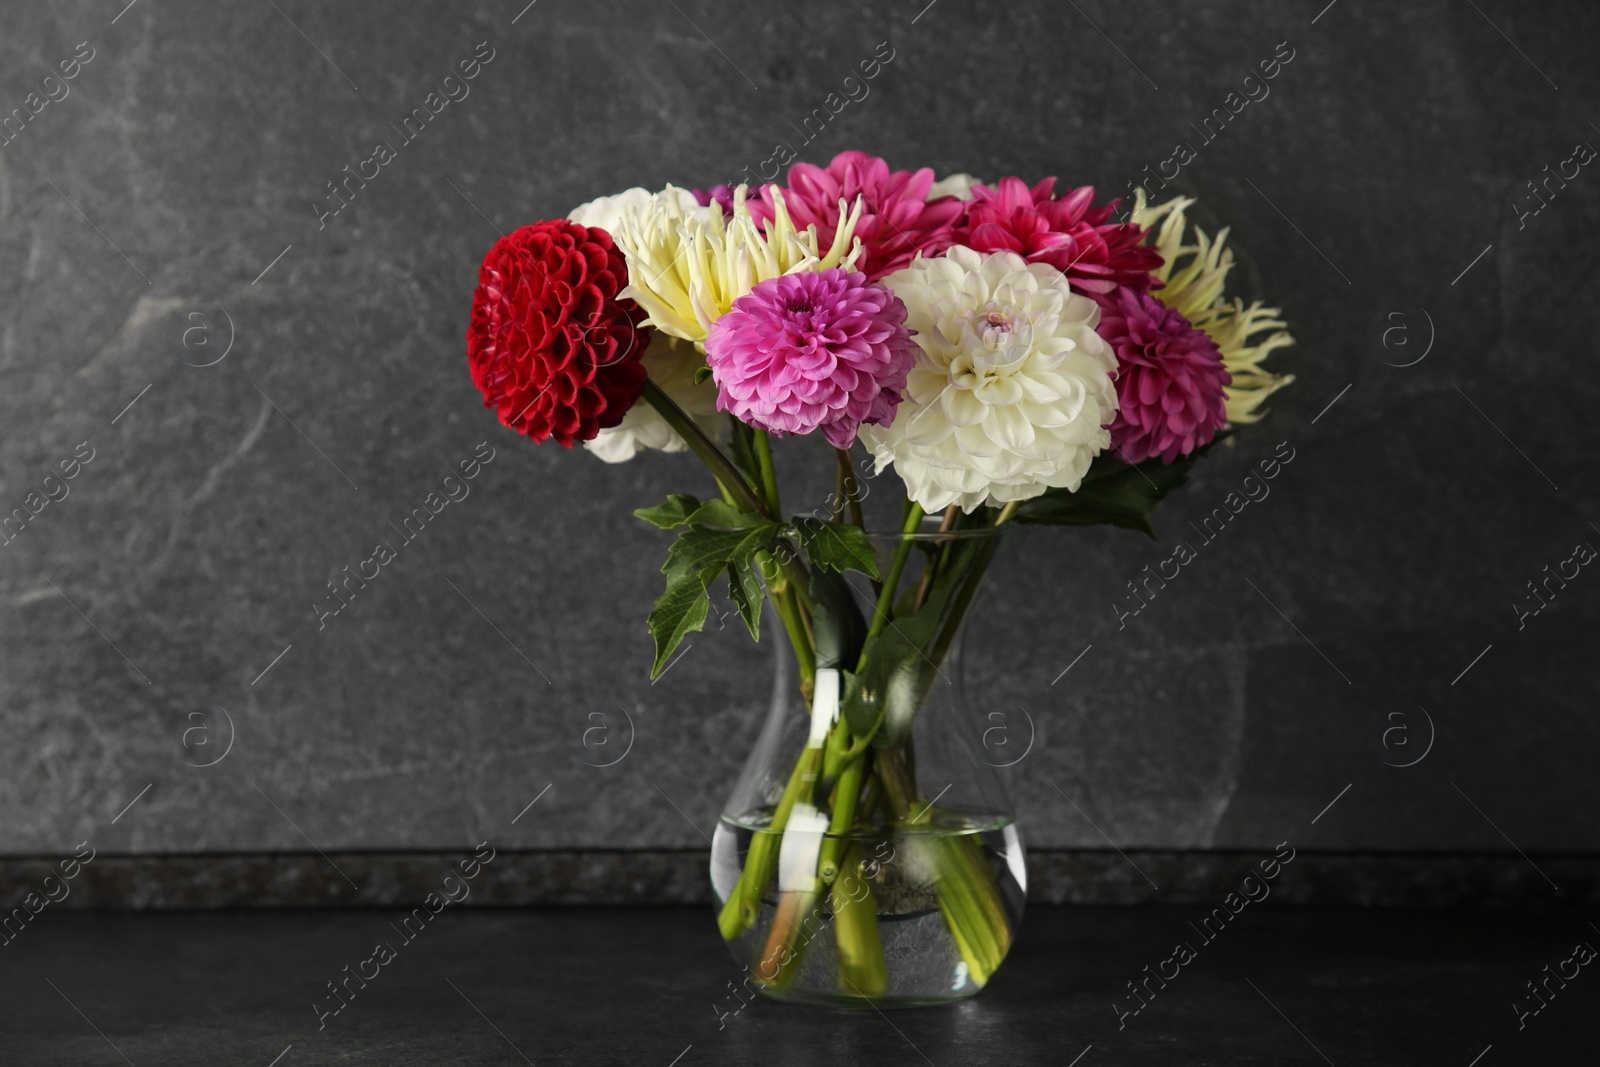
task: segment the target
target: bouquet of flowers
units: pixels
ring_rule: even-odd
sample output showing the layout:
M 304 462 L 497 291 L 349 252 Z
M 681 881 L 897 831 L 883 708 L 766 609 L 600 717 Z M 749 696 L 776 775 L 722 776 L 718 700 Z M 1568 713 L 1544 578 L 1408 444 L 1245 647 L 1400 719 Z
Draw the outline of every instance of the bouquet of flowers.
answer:
M 1056 183 L 891 170 L 885 161 L 852 150 L 823 167 L 796 163 L 779 186 L 623 192 L 504 235 L 483 259 L 467 337 L 472 377 L 503 424 L 541 443 L 552 439 L 616 464 L 646 449 L 693 453 L 712 474 L 716 491 L 705 499 L 677 492 L 635 514 L 675 536 L 662 568 L 666 585 L 649 616 L 656 674 L 706 618 L 718 582 L 755 640 L 768 602 L 790 643 L 809 725 L 787 771 L 761 782 L 734 883 L 719 888 L 723 937 L 747 948 L 759 984 L 781 995 L 802 962 L 807 914 L 827 902 L 841 993 L 873 1001 L 895 992 L 879 931 L 867 840 L 890 831 L 906 838 L 956 817 L 918 784 L 912 728 L 993 555 L 998 538 L 978 535 L 1012 525 L 1114 525 L 1151 533 L 1151 511 L 1227 428 L 1258 420 L 1263 399 L 1292 379 L 1263 369 L 1266 357 L 1292 342 L 1275 310 L 1224 295 L 1234 253 L 1187 219 L 1187 198 L 1150 206 L 1141 190 L 1124 220 L 1088 186 L 1057 191 Z M 959 958 L 968 992 L 983 987 L 1010 947 L 1014 920 L 989 859 L 969 835 L 931 836 L 915 860 Z M 827 505 L 802 516 L 785 515 L 770 445 L 773 435 L 816 436 L 838 474 Z M 863 521 L 863 478 L 897 475 L 898 532 L 882 538 Z

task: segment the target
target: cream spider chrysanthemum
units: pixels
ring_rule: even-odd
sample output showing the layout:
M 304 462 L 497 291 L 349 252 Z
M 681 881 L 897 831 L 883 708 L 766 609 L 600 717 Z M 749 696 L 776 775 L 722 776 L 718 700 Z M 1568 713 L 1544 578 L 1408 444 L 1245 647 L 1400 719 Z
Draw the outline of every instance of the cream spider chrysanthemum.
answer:
M 771 188 L 773 219 L 760 227 L 746 208 L 746 186 L 735 189 L 732 213 L 726 216 L 715 202 L 702 212 L 685 210 L 677 190 L 670 186 L 663 192 L 625 210 L 612 237 L 625 254 L 630 283 L 620 294 L 636 301 L 647 313 L 646 325 L 693 343 L 702 350 L 711 325 L 757 283 L 798 271 L 853 267 L 862 249 L 853 232 L 863 210 L 860 198 L 849 214 L 841 201 L 841 222 L 828 249 L 819 248 L 816 226 L 797 231 L 777 187 Z
M 1185 212 L 1194 199 L 1178 197 L 1153 207 L 1147 205 L 1144 189 L 1138 189 L 1131 220 L 1151 231 L 1151 243 L 1164 258 L 1163 266 L 1152 273 L 1166 284 L 1150 294 L 1188 319 L 1192 325 L 1205 331 L 1217 345 L 1233 382 L 1225 387 L 1227 420 L 1231 423 L 1251 423 L 1261 419 L 1260 405 L 1271 394 L 1293 382 L 1293 375 L 1268 373 L 1261 365 L 1274 350 L 1294 344 L 1276 308 L 1264 308 L 1258 300 L 1247 307 L 1236 297 L 1230 302 L 1222 292 L 1235 260 L 1232 251 L 1225 247 L 1228 231 L 1225 227 L 1213 239 L 1197 226 L 1192 228 L 1194 244 L 1183 244 L 1190 228 Z M 1257 341 L 1257 334 L 1274 331 Z
M 918 353 L 895 418 L 889 426 L 862 426 L 859 436 L 874 454 L 878 473 L 892 464 L 913 500 L 930 512 L 956 504 L 968 513 L 983 504 L 1027 500 L 1055 486 L 1076 491 L 1094 456 L 1110 445 L 1109 425 L 1117 409 L 1114 354 L 1095 329 L 1101 309 L 1088 297 L 1072 291 L 1067 276 L 1050 264 L 1030 263 L 1010 251 L 986 254 L 958 245 L 940 257 L 918 260 L 882 280 L 905 304 Z

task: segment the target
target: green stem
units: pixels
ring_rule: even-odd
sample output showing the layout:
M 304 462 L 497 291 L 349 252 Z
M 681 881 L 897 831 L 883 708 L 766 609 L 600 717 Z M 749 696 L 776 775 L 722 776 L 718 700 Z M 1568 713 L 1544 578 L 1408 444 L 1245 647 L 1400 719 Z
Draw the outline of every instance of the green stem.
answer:
M 855 823 L 865 770 L 864 760 L 849 764 L 840 775 L 832 794 L 828 827 L 817 853 L 816 881 L 809 890 L 780 890 L 777 906 L 757 970 L 757 977 L 770 985 L 782 987 L 798 972 L 800 961 L 812 936 L 805 922 L 820 893 L 831 891 L 833 904 L 856 908 L 837 929 L 840 949 L 841 980 L 852 980 L 864 990 L 876 990 L 870 995 L 880 995 L 887 978 L 873 910 L 869 900 L 865 911 L 861 910 L 862 896 L 856 892 L 866 886 L 858 877 L 850 880 L 848 898 L 840 894 L 838 882 L 852 871 L 850 830 Z M 849 728 L 843 720 L 834 724 L 822 748 L 806 747 L 800 761 L 814 763 L 819 752 L 825 767 L 828 752 L 841 746 Z M 800 780 L 800 789 L 821 784 L 813 773 Z M 786 823 L 796 800 L 790 799 L 789 811 L 782 812 Z
M 846 483 L 847 471 L 842 467 L 836 467 L 835 476 L 835 492 L 830 501 L 830 511 L 829 522 L 836 524 L 843 523 L 846 504 Z
M 815 784 L 821 750 L 807 747 L 799 757 L 767 827 L 753 836 L 739 881 L 725 903 L 719 917 L 719 925 L 723 938 L 731 941 L 754 924 L 759 915 L 762 898 L 777 862 L 779 845 L 796 801 Z
M 771 452 L 770 437 L 765 431 L 757 430 L 754 435 L 755 448 L 764 495 L 772 517 L 778 517 L 782 514 L 776 477 Z
M 909 824 L 913 822 L 911 816 L 917 791 L 914 779 L 906 763 L 903 749 L 898 746 L 886 746 L 876 752 L 876 767 L 892 819 L 898 824 Z
M 809 591 L 809 576 L 794 550 L 785 542 L 780 542 L 776 553 L 760 550 L 756 556 L 758 572 L 767 585 L 769 596 L 794 649 L 799 667 L 801 692 L 808 706 L 812 697 L 815 668 L 815 638 L 810 615 L 813 607 Z
M 959 837 L 935 836 L 925 842 L 929 863 L 937 872 L 936 892 L 947 924 L 968 964 L 970 977 L 979 986 L 985 985 L 1003 958 L 1002 937 L 991 922 L 985 899 L 999 893 L 990 874 L 980 882 L 977 873 L 965 860 L 965 840 Z
M 849 509 L 850 521 L 858 527 L 864 527 L 861 499 L 859 493 L 860 485 L 853 468 L 848 450 L 844 449 L 835 449 L 838 463 L 838 479 L 842 484 L 843 495 Z
M 810 614 L 812 607 L 809 589 L 809 577 L 796 552 L 779 551 L 773 561 L 777 564 L 779 580 L 772 584 L 775 601 L 800 661 L 802 688 L 809 704 L 811 692 L 811 678 L 814 671 L 814 636 Z M 757 490 L 768 516 L 776 518 L 782 514 L 779 490 L 771 453 L 770 436 L 764 431 L 754 430 L 753 438 L 760 483 Z
M 793 584 L 789 583 L 783 592 L 773 594 L 772 601 L 796 655 L 799 677 L 799 689 L 808 708 L 813 697 L 815 670 L 815 656 L 808 623 L 804 616 Z
M 881 997 L 888 988 L 887 965 L 878 928 L 876 905 L 869 882 L 858 874 L 863 850 L 859 844 L 853 844 L 844 855 L 842 873 L 830 884 L 831 904 L 837 948 L 841 992 L 863 998 Z
M 801 561 L 797 552 L 791 550 L 783 553 L 782 571 L 796 597 L 808 616 L 814 609 L 814 604 L 809 590 L 810 576 L 809 572 Z
M 885 716 L 879 714 L 866 734 L 855 740 L 847 747 L 841 750 L 838 758 L 841 766 L 853 760 L 860 758 L 867 750 L 870 743 L 883 723 Z
M 916 532 L 923 516 L 923 509 L 913 501 L 908 511 L 902 529 L 903 536 L 895 546 L 867 635 L 868 641 L 882 631 L 889 619 L 889 611 L 895 591 L 905 567 L 913 542 L 912 534 Z M 865 663 L 865 648 L 862 659 L 857 668 L 858 672 Z
M 682 438 L 711 471 L 721 485 L 734 495 L 736 504 L 746 511 L 764 514 L 769 518 L 776 518 L 776 512 L 769 512 L 745 476 L 685 412 L 652 381 L 646 380 L 643 397 Z
M 842 716 L 830 728 L 824 743 L 823 752 L 822 770 L 819 781 L 819 795 L 823 803 L 832 803 L 827 801 L 837 785 L 839 775 L 845 764 L 841 757 L 846 745 L 848 732 Z
M 972 853 L 977 839 L 964 836 L 911 834 L 906 844 L 921 850 L 925 864 L 933 874 L 940 909 L 968 967 L 973 981 L 980 986 L 985 985 L 1009 948 L 1010 932 L 998 886 L 986 864 Z M 920 826 L 933 821 L 933 808 L 922 799 L 903 747 L 892 746 L 875 750 L 879 775 L 892 819 L 900 827 Z
M 849 832 L 855 817 L 864 768 L 865 760 L 856 760 L 846 765 L 840 774 L 834 797 L 828 835 L 822 843 L 818 872 L 824 883 L 831 883 L 838 873 L 839 854 L 843 849 Z

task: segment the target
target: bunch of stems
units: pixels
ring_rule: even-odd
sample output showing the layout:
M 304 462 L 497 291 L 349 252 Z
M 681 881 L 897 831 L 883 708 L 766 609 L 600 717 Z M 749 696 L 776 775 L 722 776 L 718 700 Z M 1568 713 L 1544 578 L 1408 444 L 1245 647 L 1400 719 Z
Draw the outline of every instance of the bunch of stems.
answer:
M 821 740 L 801 750 L 766 826 L 752 838 L 740 876 L 718 915 L 721 932 L 730 941 L 759 926 L 765 901 L 776 902 L 754 970 L 759 982 L 779 990 L 793 982 L 826 914 L 832 916 L 841 994 L 869 999 L 886 993 L 890 979 L 880 939 L 874 875 L 891 859 L 867 852 L 868 845 L 883 840 L 910 851 L 904 869 L 920 871 L 937 895 L 939 909 L 977 989 L 986 983 L 1010 948 L 1011 930 L 1000 885 L 976 834 L 938 832 L 939 812 L 917 786 L 909 730 L 891 742 L 877 736 L 883 720 L 859 737 L 839 715 Z M 710 469 L 726 502 L 777 521 L 783 515 L 768 435 L 754 430 L 753 470 L 742 470 L 651 382 L 644 396 Z M 816 688 L 816 648 L 807 570 L 797 551 L 788 543 L 756 560 L 770 599 L 796 656 L 801 695 L 810 709 Z M 917 611 L 949 570 L 954 538 L 936 541 L 913 592 L 898 593 L 925 515 L 919 505 L 906 501 L 901 532 L 875 590 L 876 600 L 867 631 L 868 643 L 900 614 Z M 944 622 L 923 654 L 936 670 L 949 651 L 994 550 L 994 539 L 984 539 L 979 558 L 964 570 Z M 833 520 L 862 524 L 860 489 L 846 452 L 840 450 Z M 1015 505 L 961 517 L 953 507 L 942 516 L 941 533 L 1006 523 L 1015 509 Z M 804 837 L 790 844 L 815 865 L 781 887 L 776 881 L 780 856 L 790 836 Z M 826 814 L 826 831 L 818 835 L 812 821 L 792 836 L 789 822 L 797 809 Z

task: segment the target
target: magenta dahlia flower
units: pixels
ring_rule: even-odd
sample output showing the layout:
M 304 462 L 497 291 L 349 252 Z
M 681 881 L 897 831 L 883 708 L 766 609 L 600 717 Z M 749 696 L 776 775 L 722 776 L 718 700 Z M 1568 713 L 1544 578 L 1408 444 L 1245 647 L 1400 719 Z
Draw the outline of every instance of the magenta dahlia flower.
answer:
M 700 207 L 707 207 L 714 202 L 718 204 L 725 215 L 732 214 L 735 188 L 725 184 L 719 184 L 708 190 L 694 189 L 690 191 Z
M 954 242 L 955 229 L 967 205 L 953 195 L 927 199 L 935 178 L 933 170 L 891 171 L 886 161 L 857 150 L 839 153 L 826 168 L 798 162 L 787 173 L 787 186 L 782 189 L 785 203 L 797 230 L 816 224 L 820 248 L 829 247 L 840 220 L 839 200 L 852 208 L 858 196 L 864 200 L 862 214 L 854 232 L 862 241 L 862 254 L 856 265 L 872 282 L 908 265 L 918 251 L 929 257 L 940 254 Z M 753 192 L 749 208 L 759 223 L 772 217 L 768 186 Z
M 719 392 L 718 407 L 748 424 L 776 433 L 804 434 L 819 429 L 834 448 L 849 448 L 862 423 L 885 424 L 891 421 L 915 357 L 904 303 L 885 287 L 868 281 L 864 273 L 833 269 L 792 273 L 758 283 L 713 324 L 705 343 L 708 364 Z
M 1150 272 L 1164 263 L 1156 249 L 1141 244 L 1146 231 L 1134 223 L 1109 223 L 1118 201 L 1093 207 L 1094 187 L 1084 186 L 1054 197 L 1055 178 L 1046 178 L 1030 190 L 1020 178 L 1006 177 L 993 186 L 973 185 L 965 223 L 956 231 L 956 242 L 983 252 L 1011 251 L 1031 261 L 1048 263 L 1066 274 L 1074 289 L 1099 299 L 1124 286 L 1144 293 L 1156 283 Z
M 1149 295 L 1124 288 L 1105 300 L 1097 332 L 1113 349 L 1117 362 L 1118 413 L 1110 426 L 1112 446 L 1126 462 L 1135 463 L 1158 456 L 1167 464 L 1211 441 L 1226 419 L 1224 387 L 1232 382 L 1215 341 L 1180 314 Z

